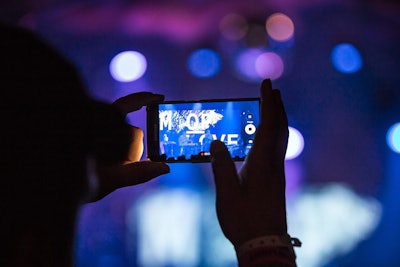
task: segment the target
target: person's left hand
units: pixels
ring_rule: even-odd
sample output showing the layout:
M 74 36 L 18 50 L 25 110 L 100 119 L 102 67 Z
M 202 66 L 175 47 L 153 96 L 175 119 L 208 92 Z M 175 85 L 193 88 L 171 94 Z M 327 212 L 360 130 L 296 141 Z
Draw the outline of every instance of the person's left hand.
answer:
M 143 153 L 143 139 L 144 135 L 142 130 L 136 126 L 131 126 L 132 137 L 127 158 L 125 162 L 110 164 L 112 163 L 96 162 L 97 182 L 95 192 L 90 195 L 88 202 L 93 202 L 101 199 L 117 189 L 128 186 L 140 184 L 146 182 L 163 174 L 169 173 L 170 170 L 168 165 L 162 162 L 140 161 Z M 164 95 L 155 94 L 148 92 L 139 92 L 117 99 L 112 105 L 124 115 L 136 111 L 153 102 L 162 102 L 164 98 Z
M 253 145 L 238 173 L 224 142 L 214 140 L 211 145 L 212 164 L 216 188 L 216 203 L 217 213 L 220 225 L 225 235 L 236 248 L 248 241 L 261 236 L 275 235 L 282 236 L 287 234 L 286 203 L 285 190 L 286 183 L 284 167 L 288 136 L 288 120 L 281 97 L 280 91 L 272 88 L 271 80 L 265 79 L 261 86 L 261 99 L 260 122 L 257 128 Z

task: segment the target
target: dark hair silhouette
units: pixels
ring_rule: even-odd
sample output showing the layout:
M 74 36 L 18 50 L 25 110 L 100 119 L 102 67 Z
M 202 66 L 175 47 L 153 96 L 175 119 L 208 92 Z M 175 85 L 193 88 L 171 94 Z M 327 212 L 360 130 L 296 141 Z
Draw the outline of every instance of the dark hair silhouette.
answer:
M 126 155 L 130 136 L 129 128 L 121 115 L 109 105 L 88 99 L 80 78 L 75 69 L 65 58 L 34 34 L 24 29 L 2 25 L 0 29 L 1 38 L 0 47 L 0 181 L 0 238 L 8 245 L 0 253 L 0 266 L 7 266 L 16 259 L 23 261 L 25 257 L 34 257 L 39 265 L 41 257 L 59 258 L 57 254 L 69 251 L 74 232 L 73 226 L 78 207 L 88 187 L 86 175 L 86 157 L 90 155 L 101 161 L 122 161 Z M 39 255 L 33 256 L 32 245 L 40 243 L 41 237 L 45 248 L 53 246 L 55 253 L 51 255 Z

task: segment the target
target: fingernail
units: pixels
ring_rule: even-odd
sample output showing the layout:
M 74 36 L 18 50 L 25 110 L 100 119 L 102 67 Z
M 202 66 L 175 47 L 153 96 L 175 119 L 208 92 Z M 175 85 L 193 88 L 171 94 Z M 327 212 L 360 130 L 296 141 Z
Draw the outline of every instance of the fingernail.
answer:
M 272 90 L 272 84 L 271 79 L 264 79 L 262 83 L 262 87 L 265 88 L 271 88 Z
M 220 152 L 224 150 L 224 146 L 223 145 L 220 141 L 216 140 L 215 140 L 211 143 L 210 150 L 211 154 L 215 154 Z
M 220 142 L 222 141 L 215 140 L 211 143 L 210 149 L 211 157 L 212 160 L 219 158 L 223 158 L 228 156 L 227 153 L 229 154 L 229 153 L 226 148 L 224 144 L 224 143 Z

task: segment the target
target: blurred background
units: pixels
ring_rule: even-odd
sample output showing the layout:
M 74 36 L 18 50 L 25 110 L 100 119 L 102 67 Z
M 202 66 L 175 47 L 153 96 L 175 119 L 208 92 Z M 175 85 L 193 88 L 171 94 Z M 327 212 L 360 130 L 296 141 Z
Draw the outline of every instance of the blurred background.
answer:
M 298 267 L 400 266 L 398 243 L 400 235 L 400 208 L 398 196 L 400 191 L 400 3 L 396 0 L 246 0 L 185 0 L 92 0 L 80 1 L 52 0 L 2 1 L 0 5 L 0 20 L 31 28 L 42 35 L 75 63 L 87 85 L 88 93 L 94 98 L 109 102 L 133 92 L 150 91 L 165 94 L 167 100 L 184 100 L 243 97 L 257 97 L 262 78 L 271 78 L 275 87 L 280 88 L 287 110 L 291 132 L 286 163 L 289 233 L 303 240 L 303 248 L 297 249 Z M 131 188 L 120 189 L 99 202 L 84 206 L 80 213 L 76 246 L 76 267 L 83 267 L 203 267 L 236 266 L 234 250 L 221 233 L 214 210 L 214 190 L 210 164 L 171 164 L 171 173 L 146 184 Z M 145 129 L 146 112 L 142 109 L 128 117 L 130 123 Z

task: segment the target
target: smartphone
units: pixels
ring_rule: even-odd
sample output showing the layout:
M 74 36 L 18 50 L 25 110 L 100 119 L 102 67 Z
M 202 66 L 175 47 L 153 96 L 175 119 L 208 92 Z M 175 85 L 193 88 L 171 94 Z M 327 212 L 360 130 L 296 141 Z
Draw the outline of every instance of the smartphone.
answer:
M 208 162 L 211 160 L 210 153 L 210 145 L 213 140 L 219 140 L 225 143 L 234 161 L 243 161 L 252 146 L 256 130 L 259 123 L 260 117 L 259 111 L 260 107 L 260 98 L 243 98 L 239 99 L 220 99 L 193 101 L 170 101 L 147 105 L 147 155 L 149 159 L 153 161 L 176 162 Z

